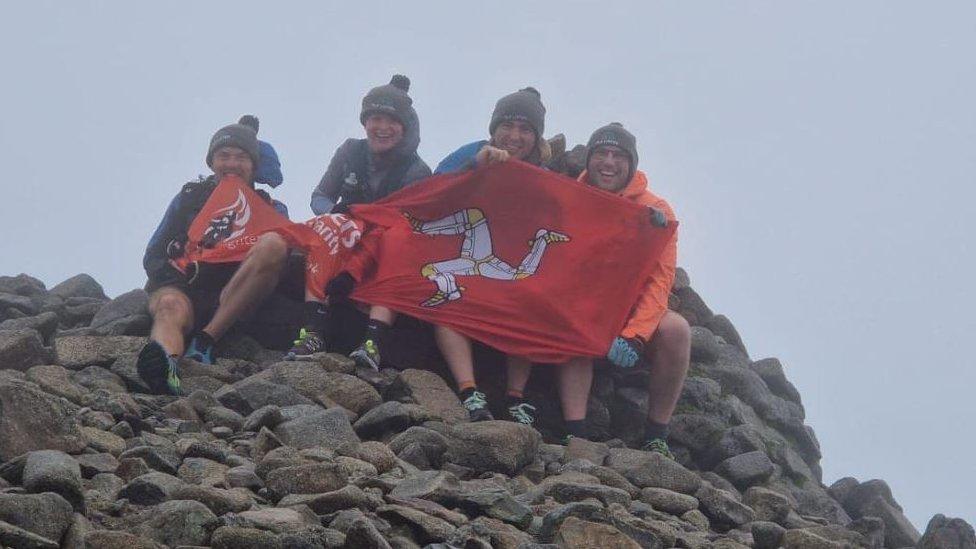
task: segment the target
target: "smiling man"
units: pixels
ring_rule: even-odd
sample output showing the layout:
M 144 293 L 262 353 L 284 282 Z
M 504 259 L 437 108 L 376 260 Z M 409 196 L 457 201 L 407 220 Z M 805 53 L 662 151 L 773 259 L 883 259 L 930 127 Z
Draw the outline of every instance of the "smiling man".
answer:
M 645 428 L 643 449 L 658 452 L 673 458 L 667 444 L 668 426 L 681 392 L 690 361 L 690 327 L 683 317 L 668 309 L 668 298 L 675 274 L 677 253 L 677 232 L 675 232 L 659 258 L 653 259 L 654 266 L 620 334 L 613 342 L 606 358 L 615 366 L 628 369 L 645 362 L 649 368 L 649 409 Z M 588 141 L 586 169 L 578 178 L 589 185 L 648 207 L 656 218 L 673 222 L 675 215 L 669 204 L 649 190 L 647 176 L 638 169 L 638 156 L 635 137 L 619 123 L 612 123 L 595 131 Z M 578 408 L 576 417 L 566 418 L 569 434 L 578 434 L 583 422 L 573 424 L 572 420 L 584 418 L 591 379 L 581 377 L 570 398 Z
M 256 131 L 253 127 L 239 123 L 223 127 L 212 136 L 205 160 L 214 173 L 208 178 L 186 184 L 171 202 L 147 247 L 143 262 L 148 278 L 146 289 L 150 294 L 149 307 L 153 320 L 149 343 L 139 353 L 137 367 L 140 376 L 154 392 L 181 394 L 178 360 L 186 349 L 186 357 L 212 365 L 214 343 L 239 319 L 254 309 L 277 286 L 287 262 L 288 248 L 283 238 L 275 234 L 262 235 L 242 263 L 194 264 L 184 273 L 172 261 L 182 256 L 188 237 L 189 228 L 223 177 L 236 176 L 253 188 L 260 155 Z M 296 265 L 293 269 L 301 285 L 303 266 Z M 189 346 L 185 346 L 185 335 L 193 333 Z M 265 192 L 257 191 L 266 201 L 273 202 Z
M 353 204 L 373 202 L 431 175 L 430 167 L 416 154 L 420 141 L 419 118 L 409 95 L 410 81 L 405 75 L 394 75 L 389 84 L 372 88 L 362 100 L 360 119 L 366 134 L 365 139 L 348 138 L 335 153 L 311 198 L 311 207 L 316 216 L 343 209 Z M 302 329 L 288 355 L 292 359 L 326 351 L 330 345 L 335 346 L 335 341 L 328 341 L 329 307 L 307 292 Z M 395 316 L 393 312 L 380 306 L 370 311 L 370 317 L 385 326 L 393 323 Z M 379 358 L 372 360 L 369 347 L 362 347 L 354 354 L 358 362 L 378 369 Z M 351 278 L 347 274 L 339 279 L 339 287 L 344 287 L 347 293 L 351 287 Z M 338 311 L 339 315 L 356 314 L 347 307 Z M 352 324 L 351 318 L 339 323 Z

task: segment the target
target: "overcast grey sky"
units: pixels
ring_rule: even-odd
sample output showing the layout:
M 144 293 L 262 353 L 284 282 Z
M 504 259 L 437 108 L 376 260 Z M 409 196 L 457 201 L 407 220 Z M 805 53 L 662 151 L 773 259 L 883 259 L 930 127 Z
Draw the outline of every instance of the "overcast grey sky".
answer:
M 421 123 L 421 156 L 432 166 L 455 147 L 486 135 L 489 113 L 497 97 L 526 85 L 537 86 L 548 109 L 547 133 L 564 132 L 572 143 L 584 141 L 595 127 L 620 120 L 637 135 L 642 168 L 682 221 L 679 261 L 710 306 L 733 319 L 754 358 L 778 356 L 803 395 L 809 421 L 822 441 L 826 484 L 844 476 L 885 479 L 919 529 L 938 511 L 976 522 L 974 439 L 974 258 L 971 250 L 976 196 L 976 4 L 969 2 L 447 2 L 359 2 L 355 4 L 240 2 L 6 2 L 0 26 L 0 178 L 0 274 L 31 273 L 51 285 L 81 271 L 93 274 L 112 296 L 142 285 L 141 255 L 149 235 L 180 185 L 205 170 L 204 151 L 212 131 L 249 111 L 261 117 L 261 137 L 273 143 L 281 155 L 286 183 L 274 192 L 300 220 L 309 216 L 308 198 L 333 151 L 346 137 L 362 135 L 357 113 L 363 93 L 398 72 L 408 74 Z

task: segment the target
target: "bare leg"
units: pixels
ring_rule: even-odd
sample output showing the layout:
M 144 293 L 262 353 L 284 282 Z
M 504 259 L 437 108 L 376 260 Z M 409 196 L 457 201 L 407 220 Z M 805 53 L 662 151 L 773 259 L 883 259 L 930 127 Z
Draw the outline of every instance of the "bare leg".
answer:
M 645 353 L 650 363 L 649 398 L 648 420 L 666 425 L 670 420 L 680 396 L 686 375 L 690 365 L 690 328 L 686 320 L 677 313 L 668 310 L 662 319 Z
M 588 357 L 576 357 L 559 367 L 558 384 L 563 413 L 564 421 L 571 421 L 582 420 L 586 418 L 587 404 L 593 377 L 593 360 Z
M 221 293 L 219 306 L 214 316 L 203 330 L 215 340 L 219 339 L 234 323 L 271 293 L 276 285 L 287 257 L 287 244 L 282 237 L 273 232 L 262 235 Z
M 182 355 L 185 347 L 184 335 L 189 332 L 193 325 L 193 310 L 191 302 L 185 293 L 174 287 L 163 287 L 153 293 L 149 301 L 149 308 L 153 321 L 150 337 L 161 345 L 168 355 Z
M 474 370 L 472 346 L 469 338 L 450 328 L 437 325 L 434 330 L 436 341 L 459 388 L 467 384 L 474 384 L 475 379 Z
M 518 397 L 522 396 L 531 374 L 532 365 L 530 361 L 522 357 L 507 356 L 507 392 L 509 396 Z
M 377 305 L 370 308 L 369 317 L 372 320 L 378 320 L 391 327 L 397 317 L 397 313 L 386 307 Z

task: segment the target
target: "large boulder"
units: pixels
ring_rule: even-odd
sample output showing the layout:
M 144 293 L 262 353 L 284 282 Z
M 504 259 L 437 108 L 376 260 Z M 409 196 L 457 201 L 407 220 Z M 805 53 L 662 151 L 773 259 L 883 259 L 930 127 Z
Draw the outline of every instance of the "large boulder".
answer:
M 267 373 L 254 375 L 222 388 L 213 394 L 221 404 L 241 414 L 246 416 L 265 406 L 272 405 L 282 407 L 300 404 L 314 404 L 311 400 L 301 394 L 292 387 L 269 381 Z
M 152 509 L 146 511 L 144 520 L 130 531 L 136 534 L 163 544 L 169 547 L 183 546 L 203 546 L 208 545 L 212 532 L 221 525 L 221 521 L 201 502 L 186 500 L 172 500 L 161 504 Z
M 0 462 L 9 460 L 19 455 L 36 450 L 49 449 L 59 450 L 70 453 L 77 453 L 84 449 L 86 444 L 72 410 L 66 401 L 45 393 L 31 384 L 0 381 Z
M 948 518 L 941 514 L 936 514 L 929 522 L 924 534 L 919 540 L 917 545 L 918 549 L 976 549 L 976 534 L 973 527 L 964 520 L 957 518 Z
M 47 293 L 45 285 L 42 281 L 28 275 L 22 273 L 15 276 L 0 276 L 0 292 L 26 296 L 39 296 Z
M 33 366 L 45 363 L 49 357 L 39 333 L 32 329 L 21 329 L 14 331 L 0 330 L 0 369 L 11 369 L 21 371 L 25 371 Z
M 701 479 L 695 474 L 676 462 L 658 453 L 621 448 L 611 449 L 607 462 L 608 467 L 618 472 L 639 488 L 652 487 L 665 489 L 686 494 L 694 494 L 701 484 Z
M 338 405 L 360 415 L 380 404 L 382 399 L 376 389 L 361 379 L 348 374 L 329 371 L 316 362 L 293 361 L 274 364 L 270 369 L 261 375 L 267 375 L 270 381 L 291 387 L 307 398 L 324 406 L 333 406 Z
M 443 378 L 428 370 L 407 369 L 401 372 L 395 383 L 390 387 L 387 399 L 391 400 L 408 399 L 421 406 L 447 423 L 465 422 L 468 418 L 468 414 L 461 404 L 456 394 L 447 385 Z
M 318 494 L 335 491 L 346 485 L 347 477 L 339 465 L 327 463 L 310 464 L 282 467 L 274 470 L 267 475 L 266 484 L 271 493 L 279 498 L 292 494 Z
M 360 442 L 345 412 L 339 407 L 326 410 L 321 410 L 286 421 L 280 424 L 274 429 L 274 433 L 284 444 L 301 449 L 316 447 L 335 449 L 339 448 L 347 444 Z
M 119 296 L 102 306 L 91 320 L 90 327 L 100 335 L 141 335 L 148 332 L 152 321 L 148 311 L 148 296 L 144 289 L 136 289 Z
M 585 521 L 575 517 L 568 517 L 559 528 L 555 540 L 556 545 L 562 547 L 597 548 L 640 549 L 639 544 L 611 525 Z
M 514 476 L 535 458 L 541 441 L 541 436 L 537 431 L 528 426 L 506 421 L 487 421 L 483 422 L 460 424 L 452 427 L 447 451 L 448 461 L 479 471 L 492 471 Z
M 770 477 L 774 471 L 774 464 L 764 452 L 757 450 L 725 459 L 716 467 L 715 472 L 721 475 L 734 484 L 737 488 L 742 489 L 764 481 Z
M 109 365 L 122 356 L 138 353 L 148 340 L 144 337 L 122 336 L 103 337 L 95 336 L 67 336 L 54 338 L 54 347 L 57 363 L 66 368 L 74 370 L 79 370 L 92 365 L 102 366 Z
M 30 493 L 54 492 L 60 495 L 73 506 L 74 510 L 80 513 L 85 513 L 85 498 L 83 493 L 80 467 L 77 461 L 66 454 L 56 450 L 43 450 L 28 453 L 23 473 L 23 487 Z
M 55 493 L 31 494 L 25 495 L 0 493 L 0 520 L 58 543 L 70 526 L 73 518 L 73 510 L 71 504 Z
M 56 396 L 63 397 L 76 404 L 81 405 L 90 404 L 92 398 L 89 390 L 79 384 L 73 379 L 69 370 L 57 365 L 37 365 L 26 371 L 26 379 L 36 384 L 46 392 Z
M 56 312 L 49 311 L 33 316 L 10 319 L 0 322 L 0 331 L 36 330 L 46 342 L 52 336 L 58 327 L 59 319 Z
M 108 299 L 101 285 L 91 276 L 83 273 L 74 276 L 58 284 L 49 290 L 49 293 L 66 299 L 74 297 L 82 297 L 99 299 L 104 300 Z

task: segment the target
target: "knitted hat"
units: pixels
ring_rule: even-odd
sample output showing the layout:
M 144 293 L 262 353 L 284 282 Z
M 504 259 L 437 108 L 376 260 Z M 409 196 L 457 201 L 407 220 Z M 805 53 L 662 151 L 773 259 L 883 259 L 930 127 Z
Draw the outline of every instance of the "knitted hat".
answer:
M 626 152 L 630 158 L 630 168 L 627 181 L 629 182 L 632 178 L 637 168 L 639 158 L 636 147 L 636 137 L 628 131 L 618 122 L 613 122 L 598 129 L 592 134 L 587 144 L 586 157 L 586 166 L 588 166 L 590 157 L 595 149 L 600 146 L 614 146 L 619 148 Z
M 250 126 L 239 123 L 226 126 L 218 130 L 211 139 L 206 158 L 206 162 L 208 166 L 212 166 L 212 159 L 215 152 L 222 147 L 230 146 L 237 147 L 245 151 L 251 159 L 254 166 L 257 167 L 259 162 L 259 149 L 256 131 Z
M 523 121 L 529 124 L 535 131 L 537 140 L 543 137 L 544 131 L 546 110 L 541 101 L 541 95 L 534 87 L 527 87 L 503 97 L 497 102 L 492 115 L 489 127 L 489 135 L 493 134 L 495 130 L 502 122 L 513 121 Z
M 384 113 L 397 119 L 405 127 L 411 119 L 412 101 L 408 94 L 411 81 L 406 76 L 397 74 L 392 77 L 389 84 L 376 87 L 371 89 L 362 100 L 362 109 L 360 117 L 361 123 L 365 125 L 367 118 L 373 113 Z

